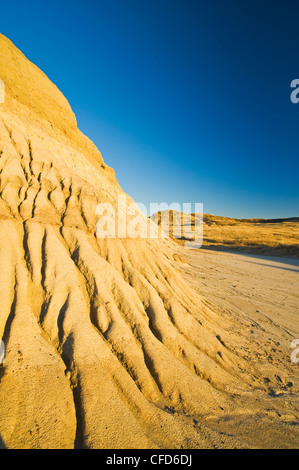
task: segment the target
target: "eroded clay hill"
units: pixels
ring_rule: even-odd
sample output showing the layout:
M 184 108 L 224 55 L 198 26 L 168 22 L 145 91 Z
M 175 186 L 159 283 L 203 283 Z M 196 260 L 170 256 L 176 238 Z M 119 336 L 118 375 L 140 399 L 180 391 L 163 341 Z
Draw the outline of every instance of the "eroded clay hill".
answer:
M 101 201 L 116 204 L 119 195 L 123 193 L 112 170 L 104 164 L 100 152 L 77 128 L 74 115 L 68 103 L 59 91 L 37 67 L 30 63 L 8 39 L 0 34 L 0 77 L 5 83 L 5 103 L 0 105 L 0 335 L 5 344 L 5 362 L 0 368 L 0 434 L 3 446 L 10 448 L 62 448 L 85 447 L 99 448 L 206 447 L 235 447 L 247 445 L 235 435 L 223 433 L 204 424 L 204 417 L 232 412 L 238 408 L 238 402 L 253 389 L 264 390 L 257 374 L 233 346 L 226 346 L 231 324 L 223 315 L 210 309 L 201 298 L 179 275 L 174 258 L 181 248 L 167 240 L 159 239 L 152 240 L 100 239 L 95 236 L 96 208 Z

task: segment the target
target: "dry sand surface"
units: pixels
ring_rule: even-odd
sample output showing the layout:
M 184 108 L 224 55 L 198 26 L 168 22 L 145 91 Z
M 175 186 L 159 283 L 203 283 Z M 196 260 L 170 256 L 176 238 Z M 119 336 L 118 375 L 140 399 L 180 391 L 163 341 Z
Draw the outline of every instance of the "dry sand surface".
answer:
M 234 414 L 208 418 L 207 423 L 226 432 L 238 429 L 250 445 L 260 447 L 298 447 L 299 407 L 298 395 L 299 377 L 299 364 L 292 363 L 290 359 L 291 350 L 290 345 L 292 340 L 299 337 L 299 289 L 299 260 L 295 259 L 210 251 L 203 249 L 198 250 L 185 250 L 186 263 L 181 263 L 181 273 L 195 289 L 203 295 L 211 309 L 220 313 L 225 321 L 230 320 L 231 324 L 227 345 L 228 349 L 237 349 L 239 354 L 255 369 L 257 377 L 262 377 L 268 393 L 268 400 L 256 393 L 256 409 L 251 413 L 244 404 L 243 415 L 238 413 Z
M 100 239 L 95 236 L 96 206 L 107 201 L 117 208 L 118 196 L 124 196 L 112 170 L 105 165 L 99 151 L 77 128 L 75 117 L 66 99 L 39 69 L 29 62 L 8 39 L 0 34 L 0 76 L 5 84 L 5 103 L 0 106 L 0 335 L 5 345 L 5 361 L 0 367 L 0 446 L 10 448 L 190 448 L 291 447 L 298 446 L 298 381 L 295 375 L 299 366 L 290 363 L 289 342 L 296 333 L 295 271 L 251 264 L 244 258 L 241 264 L 252 270 L 252 275 L 241 272 L 238 287 L 230 286 L 229 276 L 239 272 L 238 263 L 230 273 L 228 258 L 220 255 L 187 251 L 172 241 L 163 239 Z M 278 286 L 278 272 L 293 280 L 293 287 L 281 276 L 282 286 Z M 273 276 L 273 283 L 261 274 L 263 270 Z M 221 294 L 222 289 L 229 289 L 231 300 Z M 206 285 L 201 269 L 205 258 Z M 145 226 L 150 221 L 140 215 Z M 256 292 L 258 305 L 252 303 Z

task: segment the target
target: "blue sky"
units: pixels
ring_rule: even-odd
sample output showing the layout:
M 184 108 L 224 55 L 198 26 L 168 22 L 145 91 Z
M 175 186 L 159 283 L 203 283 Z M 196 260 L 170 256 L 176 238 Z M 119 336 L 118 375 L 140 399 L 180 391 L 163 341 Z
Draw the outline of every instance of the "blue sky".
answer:
M 99 148 L 106 163 L 114 168 L 120 186 L 138 202 L 148 205 L 153 202 L 203 203 L 205 213 L 236 217 L 284 217 L 299 216 L 298 172 L 299 168 L 299 104 L 292 104 L 290 82 L 299 76 L 299 37 L 298 33 L 299 1 L 252 0 L 243 2 L 234 0 L 116 0 L 55 1 L 47 2 L 14 0 L 13 7 L 7 2 L 1 4 L 0 31 L 6 36 L 59 87 L 69 101 L 76 115 L 79 127 Z

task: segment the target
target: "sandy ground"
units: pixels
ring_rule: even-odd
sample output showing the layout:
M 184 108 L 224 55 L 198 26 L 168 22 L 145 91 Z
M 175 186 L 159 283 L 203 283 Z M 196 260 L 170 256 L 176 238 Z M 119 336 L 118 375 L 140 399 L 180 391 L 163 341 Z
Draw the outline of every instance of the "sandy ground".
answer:
M 294 338 L 299 338 L 299 293 L 298 289 L 299 277 L 299 260 L 288 258 L 283 258 L 223 252 L 202 249 L 186 251 L 188 255 L 188 260 L 194 271 L 194 274 L 188 269 L 187 276 L 195 288 L 199 290 L 206 298 L 210 302 L 237 315 L 251 317 L 258 323 L 268 322 L 271 324 L 275 323 L 279 329 L 283 329 Z
M 235 431 L 238 426 L 240 435 L 246 436 L 247 442 L 252 446 L 290 447 L 299 445 L 299 436 L 298 432 L 299 422 L 298 380 L 299 364 L 291 362 L 291 341 L 299 337 L 299 293 L 298 289 L 299 275 L 299 261 L 295 259 L 241 254 L 201 249 L 197 250 L 185 250 L 186 264 L 181 264 L 181 271 L 186 280 L 205 297 L 208 304 L 226 318 L 231 318 L 233 326 L 231 332 L 231 347 L 237 348 L 247 361 L 254 364 L 259 374 L 264 375 L 264 382 L 268 387 L 269 400 L 263 405 L 258 404 L 254 415 L 244 414 L 244 420 L 234 420 L 233 415 L 222 418 L 211 418 L 210 423 L 227 432 L 233 426 Z M 272 418 L 280 418 L 281 426 L 273 425 Z M 238 334 L 241 339 L 238 343 Z

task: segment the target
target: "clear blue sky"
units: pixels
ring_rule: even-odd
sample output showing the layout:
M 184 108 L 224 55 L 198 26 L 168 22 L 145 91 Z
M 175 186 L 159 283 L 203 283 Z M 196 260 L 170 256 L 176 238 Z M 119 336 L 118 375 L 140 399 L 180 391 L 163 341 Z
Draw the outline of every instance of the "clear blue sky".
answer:
M 0 31 L 14 42 L 30 60 L 43 70 L 65 95 L 76 115 L 79 127 L 98 147 L 108 165 L 113 167 L 121 185 L 136 201 L 146 204 L 153 202 L 202 202 L 206 213 L 238 217 L 282 217 L 299 216 L 298 172 L 299 168 L 299 104 L 292 104 L 290 82 L 299 76 L 299 2 L 295 0 L 117 0 L 53 1 L 49 2 L 14 0 L 13 4 L 1 2 Z

